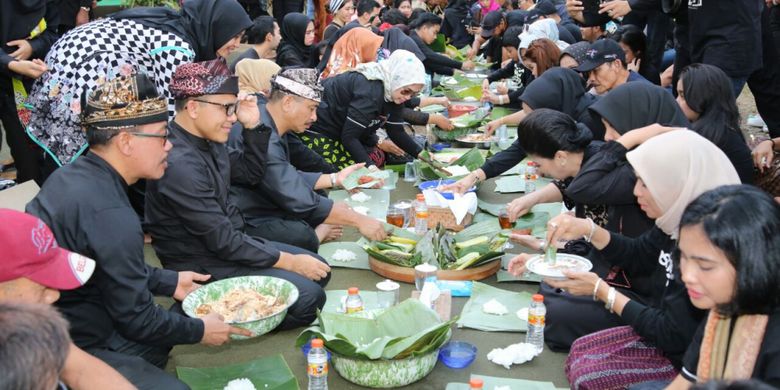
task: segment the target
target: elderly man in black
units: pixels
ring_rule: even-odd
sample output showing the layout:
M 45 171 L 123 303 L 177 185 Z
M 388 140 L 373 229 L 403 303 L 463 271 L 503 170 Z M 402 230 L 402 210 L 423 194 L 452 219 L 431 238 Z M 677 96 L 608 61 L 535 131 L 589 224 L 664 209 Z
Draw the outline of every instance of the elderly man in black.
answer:
M 218 345 L 228 341 L 231 333 L 250 334 L 246 331 L 226 325 L 217 314 L 195 319 L 162 308 L 153 301 L 153 293 L 181 300 L 210 276 L 188 272 L 178 272 L 151 267 L 144 262 L 143 233 L 140 222 L 127 197 L 128 186 L 142 179 L 158 179 L 165 173 L 166 157 L 171 149 L 166 130 L 167 110 L 166 99 L 158 94 L 153 81 L 144 75 L 134 75 L 110 80 L 82 99 L 83 122 L 90 147 L 90 153 L 55 171 L 46 182 L 41 191 L 27 206 L 27 212 L 38 217 L 50 226 L 60 247 L 88 256 L 97 262 L 93 277 L 81 288 L 61 292 L 61 298 L 56 304 L 70 323 L 72 338 L 75 344 L 109 364 L 139 388 L 188 388 L 163 370 L 173 345 L 199 343 Z
M 299 300 L 289 308 L 280 328 L 287 329 L 312 323 L 316 316 L 316 311 L 324 306 L 325 296 L 323 289 L 330 277 L 330 268 L 324 260 L 315 254 L 293 246 L 269 241 L 246 234 L 243 216 L 228 196 L 231 183 L 255 186 L 263 174 L 270 130 L 261 124 L 255 95 L 237 99 L 238 82 L 221 60 L 180 65 L 174 74 L 170 87 L 176 101 L 176 114 L 168 127 L 174 147 L 169 157 L 169 167 L 163 179 L 147 182 L 146 219 L 153 246 L 164 267 L 180 271 L 186 270 L 207 273 L 217 280 L 238 276 L 259 275 L 278 277 L 292 282 L 299 291 Z M 242 124 L 243 153 L 229 154 L 226 144 L 231 127 L 236 120 Z
M 310 164 L 319 159 L 321 165 L 328 165 L 321 156 L 304 147 L 293 133 L 303 133 L 316 119 L 316 111 L 321 100 L 323 90 L 317 80 L 317 72 L 313 69 L 287 69 L 271 79 L 271 93 L 268 103 L 259 105 L 262 127 L 270 132 L 263 176 L 256 186 L 232 186 L 239 209 L 245 214 L 252 233 L 265 238 L 298 246 L 316 252 L 320 243 L 314 228 L 324 223 L 330 225 L 348 225 L 358 228 L 362 234 L 372 240 L 381 240 L 385 238 L 385 232 L 381 221 L 355 212 L 345 202 L 334 202 L 314 191 L 322 189 L 339 187 L 347 176 L 365 164 L 355 164 L 335 173 L 309 172 L 293 154 L 295 145 L 303 146 Z M 230 138 L 231 153 L 241 152 L 240 133 L 232 132 Z

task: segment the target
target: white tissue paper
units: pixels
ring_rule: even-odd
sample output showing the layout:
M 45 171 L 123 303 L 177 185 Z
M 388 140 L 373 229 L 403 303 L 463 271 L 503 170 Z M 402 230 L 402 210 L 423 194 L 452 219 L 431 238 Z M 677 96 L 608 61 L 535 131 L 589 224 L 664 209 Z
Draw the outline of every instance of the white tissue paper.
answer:
M 434 308 L 435 301 L 437 300 L 441 293 L 441 292 L 436 283 L 428 281 L 429 282 L 425 282 L 419 296 L 419 299 L 422 303 L 431 308 Z
M 423 191 L 427 207 L 445 207 L 451 210 L 455 218 L 457 224 L 461 223 L 467 214 L 475 214 L 477 209 L 478 204 L 477 195 L 473 192 L 469 192 L 463 195 L 455 193 L 453 194 L 454 198 L 453 200 L 449 200 L 443 197 L 439 192 L 434 189 L 428 189 Z
M 538 354 L 536 347 L 531 344 L 525 343 L 516 343 L 502 349 L 497 347 L 487 354 L 487 358 L 492 362 L 503 366 L 509 370 L 512 364 L 521 364 L 531 360 Z

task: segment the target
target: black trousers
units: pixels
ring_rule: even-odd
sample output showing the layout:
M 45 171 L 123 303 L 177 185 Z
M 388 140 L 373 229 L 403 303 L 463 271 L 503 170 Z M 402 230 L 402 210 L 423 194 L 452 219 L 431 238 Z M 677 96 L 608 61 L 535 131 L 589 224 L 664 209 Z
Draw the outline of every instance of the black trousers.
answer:
M 319 240 L 313 227 L 303 220 L 295 219 L 288 219 L 273 217 L 265 217 L 261 218 L 247 218 L 246 231 L 250 235 L 264 238 L 268 240 L 279 242 L 310 251 L 316 253 L 319 248 Z
M 770 10 L 766 8 L 762 14 L 762 39 L 763 67 L 749 76 L 747 83 L 754 97 L 756 104 L 757 110 L 768 127 L 771 138 L 780 137 L 780 71 L 777 70 L 780 65 L 780 58 L 770 25 Z
M 331 277 L 330 272 L 327 277 L 316 282 L 296 273 L 276 268 L 260 268 L 226 262 L 222 265 L 204 265 L 196 263 L 170 263 L 163 261 L 164 268 L 180 271 L 192 271 L 212 275 L 211 281 L 220 280 L 233 277 L 254 275 L 276 277 L 287 280 L 295 285 L 299 293 L 299 298 L 288 310 L 285 318 L 277 329 L 285 330 L 310 325 L 316 318 L 316 312 L 324 307 L 326 299 L 324 289 Z M 271 242 L 278 250 L 292 254 L 308 254 L 327 264 L 324 259 L 315 253 L 293 246 L 276 242 Z
M 86 349 L 86 351 L 103 361 L 115 369 L 140 390 L 150 389 L 183 390 L 190 388 L 174 376 L 164 371 L 171 348 L 170 346 L 153 346 L 141 344 L 128 340 L 116 333 L 108 342 L 108 348 L 100 348 Z
M 17 170 L 17 177 L 16 182 L 21 183 L 30 180 L 36 180 L 40 186 L 42 184 L 39 177 L 39 163 L 42 157 L 43 151 L 27 136 L 18 116 L 11 83 L 6 84 L 3 79 L 3 84 L 0 88 L 0 120 L 5 131 L 6 135 L 6 139 Z

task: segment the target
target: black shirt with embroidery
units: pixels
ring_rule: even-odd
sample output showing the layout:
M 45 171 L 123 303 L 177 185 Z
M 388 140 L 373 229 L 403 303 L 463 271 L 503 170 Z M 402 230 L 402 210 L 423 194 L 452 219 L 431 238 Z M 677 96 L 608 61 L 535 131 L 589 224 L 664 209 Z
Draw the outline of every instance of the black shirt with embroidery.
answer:
M 696 308 L 692 305 L 672 259 L 672 253 L 677 243 L 657 227 L 653 228 L 638 238 L 630 238 L 614 233 L 610 233 L 610 243 L 600 251 L 605 260 L 611 264 L 622 268 L 632 279 L 632 290 L 643 296 L 648 297 L 648 306 L 635 300 L 630 300 L 623 309 L 621 316 L 640 336 L 657 348 L 678 368 L 682 365 L 682 357 L 687 347 L 691 342 L 698 326 L 706 312 Z M 634 281 L 643 276 L 649 276 L 643 285 L 639 285 Z
M 139 220 L 127 197 L 127 184 L 115 169 L 97 155 L 90 153 L 55 171 L 47 180 L 40 192 L 27 206 L 26 211 L 44 221 L 51 229 L 60 246 L 96 260 L 95 272 L 85 285 L 75 290 L 63 291 L 56 305 L 71 324 L 70 332 L 74 343 L 84 349 L 108 347 L 108 339 L 116 333 L 129 340 L 143 344 L 168 346 L 197 343 L 203 338 L 203 321 L 171 312 L 155 304 L 153 295 L 172 297 L 178 282 L 177 272 L 148 266 L 144 259 L 143 231 Z

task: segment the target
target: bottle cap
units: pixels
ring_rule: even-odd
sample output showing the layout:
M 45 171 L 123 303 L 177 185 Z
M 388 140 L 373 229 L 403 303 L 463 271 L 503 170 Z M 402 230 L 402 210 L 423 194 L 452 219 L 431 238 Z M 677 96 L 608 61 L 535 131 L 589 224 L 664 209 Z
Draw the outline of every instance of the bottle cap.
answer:
M 529 161 L 527 164 L 527 166 L 529 166 L 533 167 L 535 165 L 533 161 Z
M 533 301 L 538 302 L 543 302 L 544 298 L 545 297 L 541 294 L 534 294 L 532 297 Z
M 357 295 L 359 291 L 360 290 L 356 287 L 352 287 L 348 289 L 348 294 L 351 295 Z
M 419 201 L 423 201 L 425 200 L 424 198 L 424 194 L 420 194 L 422 193 L 416 195 L 416 199 Z
M 470 379 L 469 384 L 469 385 L 472 389 L 476 388 L 479 389 L 483 388 L 484 383 L 482 379 L 476 378 Z
M 311 347 L 314 348 L 322 348 L 324 344 L 323 345 L 323 340 L 318 338 L 315 338 L 311 340 Z

